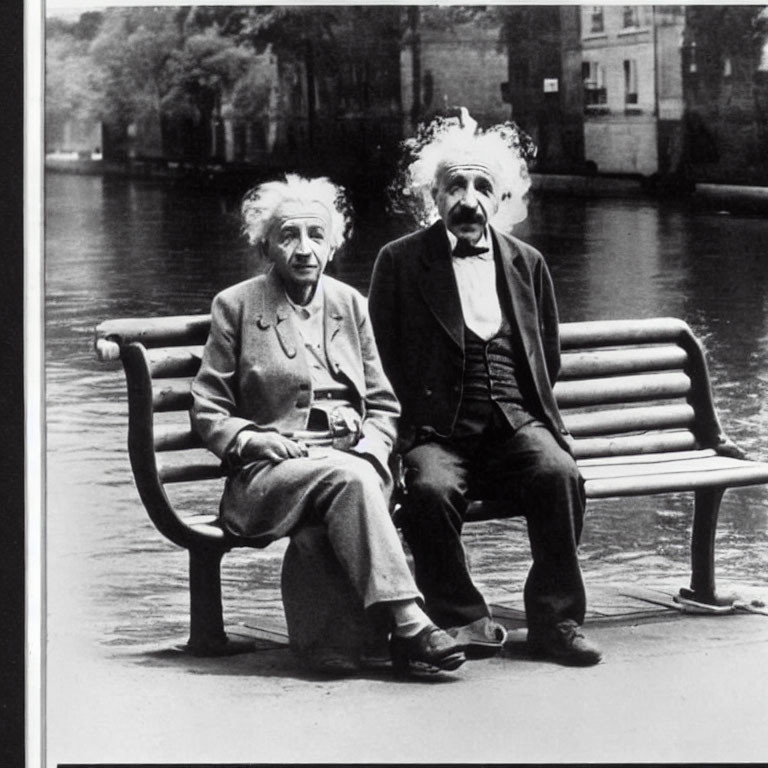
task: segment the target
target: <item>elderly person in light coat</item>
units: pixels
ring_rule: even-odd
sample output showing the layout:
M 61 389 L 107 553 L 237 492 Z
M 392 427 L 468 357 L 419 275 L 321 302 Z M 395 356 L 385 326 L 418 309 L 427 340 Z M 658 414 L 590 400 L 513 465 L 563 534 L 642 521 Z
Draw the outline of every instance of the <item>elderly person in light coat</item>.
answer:
M 292 646 L 314 671 L 343 675 L 358 671 L 361 649 L 342 635 L 349 623 L 342 615 L 337 626 L 323 605 L 329 600 L 340 610 L 348 599 L 392 631 L 389 646 L 396 671 L 455 670 L 465 657 L 452 639 L 428 620 L 389 513 L 387 492 L 391 485 L 388 463 L 400 407 L 381 366 L 363 297 L 354 289 L 324 274 L 349 225 L 342 191 L 326 179 L 308 179 L 289 174 L 284 180 L 262 184 L 246 195 L 242 207 L 246 234 L 271 265 L 269 272 L 226 289 L 213 299 L 211 331 L 193 387 L 192 422 L 208 448 L 221 458 L 229 473 L 221 504 L 221 518 L 228 530 L 261 546 L 285 535 L 300 543 L 306 531 L 315 531 L 302 552 L 290 551 L 283 572 L 284 597 Z M 329 574 L 336 574 L 341 596 L 328 595 Z M 312 634 L 313 613 L 324 630 L 309 640 L 292 636 Z

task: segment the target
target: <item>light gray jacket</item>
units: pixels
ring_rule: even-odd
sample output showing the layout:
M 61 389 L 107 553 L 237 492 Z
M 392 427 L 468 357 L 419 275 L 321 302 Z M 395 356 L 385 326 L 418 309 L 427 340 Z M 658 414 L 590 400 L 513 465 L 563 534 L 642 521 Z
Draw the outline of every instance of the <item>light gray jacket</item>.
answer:
M 191 411 L 192 424 L 210 450 L 223 460 L 237 435 L 244 429 L 273 430 L 283 433 L 306 429 L 313 395 L 309 369 L 292 311 L 276 272 L 272 271 L 225 289 L 213 299 L 211 329 L 204 351 L 201 367 L 192 385 L 193 403 Z M 346 382 L 357 398 L 353 404 L 363 418 L 361 440 L 350 450 L 375 457 L 382 468 L 386 468 L 395 437 L 400 407 L 382 367 L 373 336 L 365 299 L 357 290 L 325 274 L 321 278 L 325 298 L 324 323 L 326 354 L 334 376 Z

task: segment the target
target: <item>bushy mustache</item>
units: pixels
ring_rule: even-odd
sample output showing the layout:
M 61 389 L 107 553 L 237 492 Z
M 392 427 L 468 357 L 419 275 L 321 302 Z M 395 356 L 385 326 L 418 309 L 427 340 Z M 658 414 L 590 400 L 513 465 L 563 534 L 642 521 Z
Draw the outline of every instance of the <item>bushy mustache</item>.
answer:
M 472 207 L 464 205 L 458 205 L 452 212 L 450 217 L 453 224 L 476 224 L 485 225 L 485 217 L 484 213 L 480 207 Z

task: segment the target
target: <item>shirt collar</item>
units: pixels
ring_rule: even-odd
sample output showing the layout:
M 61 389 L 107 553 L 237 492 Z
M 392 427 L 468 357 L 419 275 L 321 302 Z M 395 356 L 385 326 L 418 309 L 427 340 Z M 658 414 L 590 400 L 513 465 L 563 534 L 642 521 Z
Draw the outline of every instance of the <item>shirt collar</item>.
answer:
M 493 258 L 493 250 L 491 246 L 491 240 L 488 226 L 486 226 L 481 237 L 475 245 L 479 247 L 489 248 L 487 252 L 483 254 L 479 254 L 478 257 L 482 259 L 488 260 Z M 446 226 L 445 231 L 449 241 L 451 253 L 454 251 L 458 241 L 458 239 Z

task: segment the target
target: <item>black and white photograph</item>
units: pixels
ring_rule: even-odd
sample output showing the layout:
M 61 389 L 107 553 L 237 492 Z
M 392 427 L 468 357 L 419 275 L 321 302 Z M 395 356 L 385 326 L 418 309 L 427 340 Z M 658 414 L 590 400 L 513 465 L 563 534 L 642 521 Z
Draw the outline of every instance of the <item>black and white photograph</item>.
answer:
M 768 752 L 768 5 L 343 4 L 203 4 L 50 0 L 26 15 L 25 363 L 27 466 L 26 764 L 30 767 L 388 763 L 401 764 L 765 763 Z

